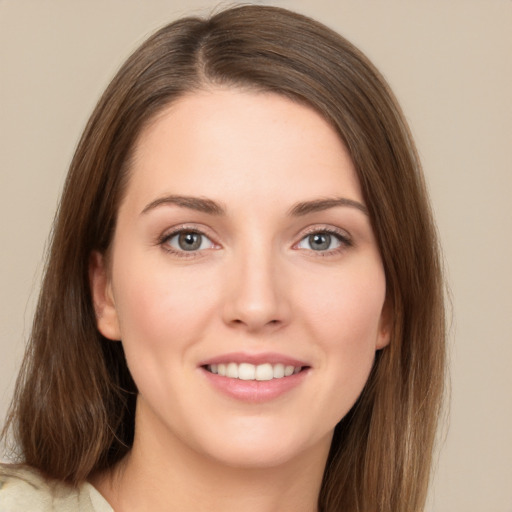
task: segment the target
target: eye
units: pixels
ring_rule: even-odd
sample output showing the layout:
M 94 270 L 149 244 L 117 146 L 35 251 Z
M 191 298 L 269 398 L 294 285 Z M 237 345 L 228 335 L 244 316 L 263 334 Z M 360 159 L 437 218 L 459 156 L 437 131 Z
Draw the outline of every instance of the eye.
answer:
M 206 249 L 213 248 L 215 244 L 205 235 L 195 231 L 185 230 L 174 233 L 165 238 L 163 242 L 170 248 L 175 251 L 180 252 L 184 251 L 187 252 L 193 252 Z
M 341 248 L 341 247 L 350 245 L 349 239 L 341 234 L 323 230 L 325 231 L 318 231 L 310 234 L 301 239 L 301 241 L 295 246 L 299 249 L 305 249 L 319 252 L 332 251 Z

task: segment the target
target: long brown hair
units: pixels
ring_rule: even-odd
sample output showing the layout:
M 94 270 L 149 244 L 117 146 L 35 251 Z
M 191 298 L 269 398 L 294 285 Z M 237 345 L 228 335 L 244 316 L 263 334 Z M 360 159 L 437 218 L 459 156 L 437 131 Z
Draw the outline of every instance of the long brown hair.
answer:
M 355 164 L 385 268 L 388 298 L 394 318 L 390 345 L 378 352 L 370 378 L 355 406 L 336 427 L 319 500 L 320 510 L 409 512 L 423 509 L 443 388 L 445 357 L 445 333 L 442 280 L 436 233 L 417 154 L 404 117 L 384 79 L 362 53 L 335 32 L 308 18 L 277 7 L 243 6 L 225 10 L 208 19 L 186 18 L 170 24 L 153 35 L 127 60 L 104 93 L 90 119 L 72 161 L 53 230 L 46 269 L 32 331 L 6 428 L 12 426 L 22 461 L 55 478 L 76 484 L 85 480 L 92 472 L 112 466 L 129 451 L 133 438 L 136 387 L 128 371 L 121 344 L 103 338 L 97 330 L 88 277 L 89 256 L 93 250 L 108 251 L 115 227 L 116 216 L 129 173 L 131 148 L 144 126 L 162 109 L 186 93 L 216 84 L 277 93 L 312 106 L 332 124 L 348 149 Z

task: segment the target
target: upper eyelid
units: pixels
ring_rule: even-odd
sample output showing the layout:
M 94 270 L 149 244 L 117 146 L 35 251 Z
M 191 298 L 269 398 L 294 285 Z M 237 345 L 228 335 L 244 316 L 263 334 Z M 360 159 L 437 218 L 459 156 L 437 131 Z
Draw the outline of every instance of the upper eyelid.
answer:
M 180 233 L 185 232 L 192 232 L 203 235 L 210 239 L 217 244 L 212 238 L 217 238 L 215 234 L 209 229 L 204 226 L 199 226 L 193 223 L 188 224 L 180 224 L 169 228 L 163 231 L 161 235 L 158 237 L 159 241 L 167 240 Z
M 330 225 L 317 225 L 319 224 L 309 226 L 301 230 L 296 236 L 301 240 L 305 237 L 315 233 L 320 233 L 325 232 L 338 235 L 343 238 L 347 239 L 352 240 L 352 236 L 350 232 L 345 229 Z

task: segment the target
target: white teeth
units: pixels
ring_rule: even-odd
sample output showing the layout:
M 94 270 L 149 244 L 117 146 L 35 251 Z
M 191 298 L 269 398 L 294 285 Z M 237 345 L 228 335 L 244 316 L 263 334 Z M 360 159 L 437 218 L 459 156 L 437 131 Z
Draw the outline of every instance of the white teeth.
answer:
M 258 365 L 255 372 L 256 380 L 261 381 L 267 381 L 273 379 L 274 375 L 273 374 L 273 369 L 272 365 L 271 365 L 267 363 L 267 364 Z
M 284 365 L 282 364 L 275 364 L 273 368 L 273 377 L 276 378 L 280 378 L 284 377 L 285 373 Z
M 284 369 L 284 375 L 287 377 L 292 375 L 293 373 L 295 368 L 292 366 L 286 366 Z
M 226 368 L 226 376 L 232 378 L 238 378 L 239 374 L 238 365 L 235 363 L 229 363 Z
M 241 380 L 250 380 L 265 381 L 287 377 L 300 372 L 303 367 L 296 367 L 289 365 L 284 365 L 280 363 L 274 365 L 267 363 L 256 365 L 248 363 L 242 363 L 238 364 L 233 362 L 209 365 L 207 368 L 210 372 L 216 374 L 230 378 L 237 378 Z
M 256 368 L 253 364 L 243 363 L 239 365 L 239 373 L 238 378 L 242 380 L 254 380 L 255 378 L 255 374 Z

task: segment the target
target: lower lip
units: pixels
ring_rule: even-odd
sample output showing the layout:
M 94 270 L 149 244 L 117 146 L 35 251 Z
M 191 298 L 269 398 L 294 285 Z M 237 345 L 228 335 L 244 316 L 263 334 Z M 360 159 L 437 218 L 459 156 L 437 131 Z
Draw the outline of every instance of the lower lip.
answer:
M 222 376 L 210 372 L 204 368 L 201 368 L 209 382 L 218 390 L 229 397 L 246 402 L 259 403 L 275 399 L 284 395 L 301 384 L 310 369 L 305 369 L 298 373 L 290 376 L 266 381 L 244 380 Z

